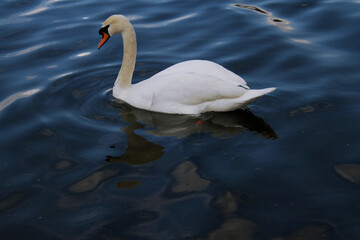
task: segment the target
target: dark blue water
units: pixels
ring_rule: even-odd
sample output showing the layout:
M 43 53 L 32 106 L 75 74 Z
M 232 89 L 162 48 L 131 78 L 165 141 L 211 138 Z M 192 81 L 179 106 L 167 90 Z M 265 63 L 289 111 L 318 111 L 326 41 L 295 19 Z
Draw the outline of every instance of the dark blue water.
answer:
M 193 1 L 153 0 L 123 1 L 7 0 L 0 2 L 0 239 L 7 239 L 222 239 L 312 240 L 323 239 L 360 239 L 360 93 L 360 1 L 226 1 Z M 207 59 L 218 63 L 245 78 L 251 88 L 277 87 L 276 91 L 252 103 L 247 110 L 218 114 L 210 113 L 194 118 L 145 112 L 116 102 L 112 99 L 111 89 L 121 63 L 122 49 L 120 36 L 114 37 L 98 52 L 97 45 L 100 39 L 98 31 L 107 16 L 120 13 L 129 17 L 137 33 L 138 53 L 133 82 L 139 82 L 175 63 L 191 59 Z

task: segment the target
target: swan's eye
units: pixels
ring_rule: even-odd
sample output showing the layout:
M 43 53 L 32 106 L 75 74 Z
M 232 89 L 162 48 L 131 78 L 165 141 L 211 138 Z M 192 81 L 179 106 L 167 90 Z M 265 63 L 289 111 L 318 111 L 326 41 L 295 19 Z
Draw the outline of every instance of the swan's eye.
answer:
M 109 35 L 108 31 L 109 25 L 106 26 L 101 28 L 100 28 L 99 32 L 100 33 L 98 34 L 103 36 L 105 32 L 108 36 Z

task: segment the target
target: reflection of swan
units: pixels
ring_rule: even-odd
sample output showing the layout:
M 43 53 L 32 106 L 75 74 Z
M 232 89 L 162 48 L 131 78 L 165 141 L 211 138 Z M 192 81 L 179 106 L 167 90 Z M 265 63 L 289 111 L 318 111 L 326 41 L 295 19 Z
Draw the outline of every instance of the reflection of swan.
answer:
M 107 156 L 107 162 L 124 162 L 133 165 L 141 165 L 149 163 L 158 159 L 164 154 L 164 148 L 157 144 L 149 141 L 143 137 L 136 134 L 135 130 L 147 127 L 154 128 L 147 133 L 158 136 L 175 136 L 179 138 L 185 137 L 193 133 L 204 132 L 212 133 L 215 136 L 228 136 L 237 134 L 242 131 L 246 130 L 258 133 L 264 138 L 277 139 L 277 135 L 269 125 L 262 119 L 254 115 L 248 110 L 238 110 L 230 112 L 212 112 L 201 114 L 200 116 L 167 114 L 148 111 L 134 108 L 126 104 L 122 104 L 118 106 L 124 108 L 119 113 L 123 119 L 131 125 L 121 128 L 128 137 L 128 146 L 124 153 L 120 156 Z M 116 106 L 119 103 L 115 102 Z
M 140 129 L 145 126 L 137 122 L 135 116 L 132 114 L 122 113 L 123 119 L 131 125 L 123 128 L 122 129 L 128 138 L 128 146 L 124 153 L 120 157 L 108 156 L 106 157 L 106 161 L 111 162 L 124 162 L 133 165 L 142 165 L 156 160 L 160 158 L 163 154 L 163 147 L 151 142 L 140 136 L 135 133 L 135 130 Z
M 156 112 L 183 114 L 198 114 L 213 111 L 220 112 L 231 111 L 245 106 L 263 95 L 275 90 L 275 88 L 269 88 L 258 90 L 250 90 L 243 79 L 232 72 L 213 62 L 201 60 L 194 60 L 182 62 L 172 66 L 158 73 L 145 81 L 132 85 L 131 82 L 136 60 L 136 37 L 134 29 L 126 17 L 119 15 L 113 15 L 104 22 L 98 34 L 103 35 L 98 47 L 99 48 L 112 36 L 118 33 L 122 33 L 124 51 L 123 56 L 123 62 L 113 89 L 113 96 L 135 107 Z
M 256 116 L 249 110 L 237 110 L 229 112 L 212 112 L 204 113 L 198 116 L 186 115 L 181 115 L 167 114 L 147 111 L 145 110 L 134 108 L 126 104 L 122 104 L 123 109 L 119 114 L 126 120 L 131 118 L 128 116 L 133 116 L 131 123 L 134 126 L 139 125 L 139 122 L 155 128 L 148 133 L 158 136 L 175 136 L 182 138 L 194 133 L 203 132 L 211 133 L 215 136 L 228 136 L 237 134 L 242 131 L 246 130 L 257 133 L 265 138 L 276 139 L 278 138 L 273 129 L 261 118 Z

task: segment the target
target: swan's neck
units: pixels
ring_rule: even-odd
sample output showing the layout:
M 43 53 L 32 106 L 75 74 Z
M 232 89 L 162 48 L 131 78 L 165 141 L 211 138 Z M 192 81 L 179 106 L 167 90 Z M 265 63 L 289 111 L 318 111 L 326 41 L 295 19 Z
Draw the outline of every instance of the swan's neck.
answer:
M 122 32 L 123 46 L 123 58 L 122 65 L 119 72 L 116 80 L 114 86 L 114 88 L 118 88 L 122 89 L 130 87 L 135 66 L 137 49 L 136 35 L 134 30 L 129 21 L 125 28 Z

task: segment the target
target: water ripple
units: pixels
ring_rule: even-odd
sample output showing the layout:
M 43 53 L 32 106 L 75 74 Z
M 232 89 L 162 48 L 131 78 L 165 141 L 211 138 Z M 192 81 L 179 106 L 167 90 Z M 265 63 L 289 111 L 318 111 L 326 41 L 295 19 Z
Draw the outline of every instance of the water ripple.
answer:
M 11 18 L 4 19 L 0 19 L 0 26 L 9 25 L 13 25 L 29 22 L 33 20 L 30 18 L 23 18 L 13 17 L 9 17 Z
M 8 58 L 12 57 L 16 57 L 30 53 L 43 48 L 49 46 L 57 44 L 59 42 L 54 41 L 52 42 L 41 44 L 37 44 L 39 45 L 34 46 L 21 50 L 11 53 L 7 54 L 4 56 L 2 57 Z
M 192 18 L 198 14 L 195 13 L 191 13 L 177 18 L 171 19 L 165 21 L 157 22 L 159 23 L 143 24 L 138 24 L 134 26 L 136 26 L 142 28 L 154 28 L 163 27 L 169 25 L 173 23 L 175 23 Z
M 39 13 L 43 12 L 47 10 L 51 7 L 51 5 L 55 3 L 65 1 L 63 0 L 46 0 L 48 1 L 44 1 L 38 6 L 37 7 L 25 12 L 25 13 L 20 14 L 20 16 L 28 16 L 35 15 Z
M 0 102 L 0 111 L 4 110 L 7 107 L 16 101 L 20 99 L 29 97 L 36 94 L 37 93 L 41 90 L 40 88 L 36 88 L 34 89 L 28 90 L 26 91 L 18 92 L 14 94 L 13 94 Z

